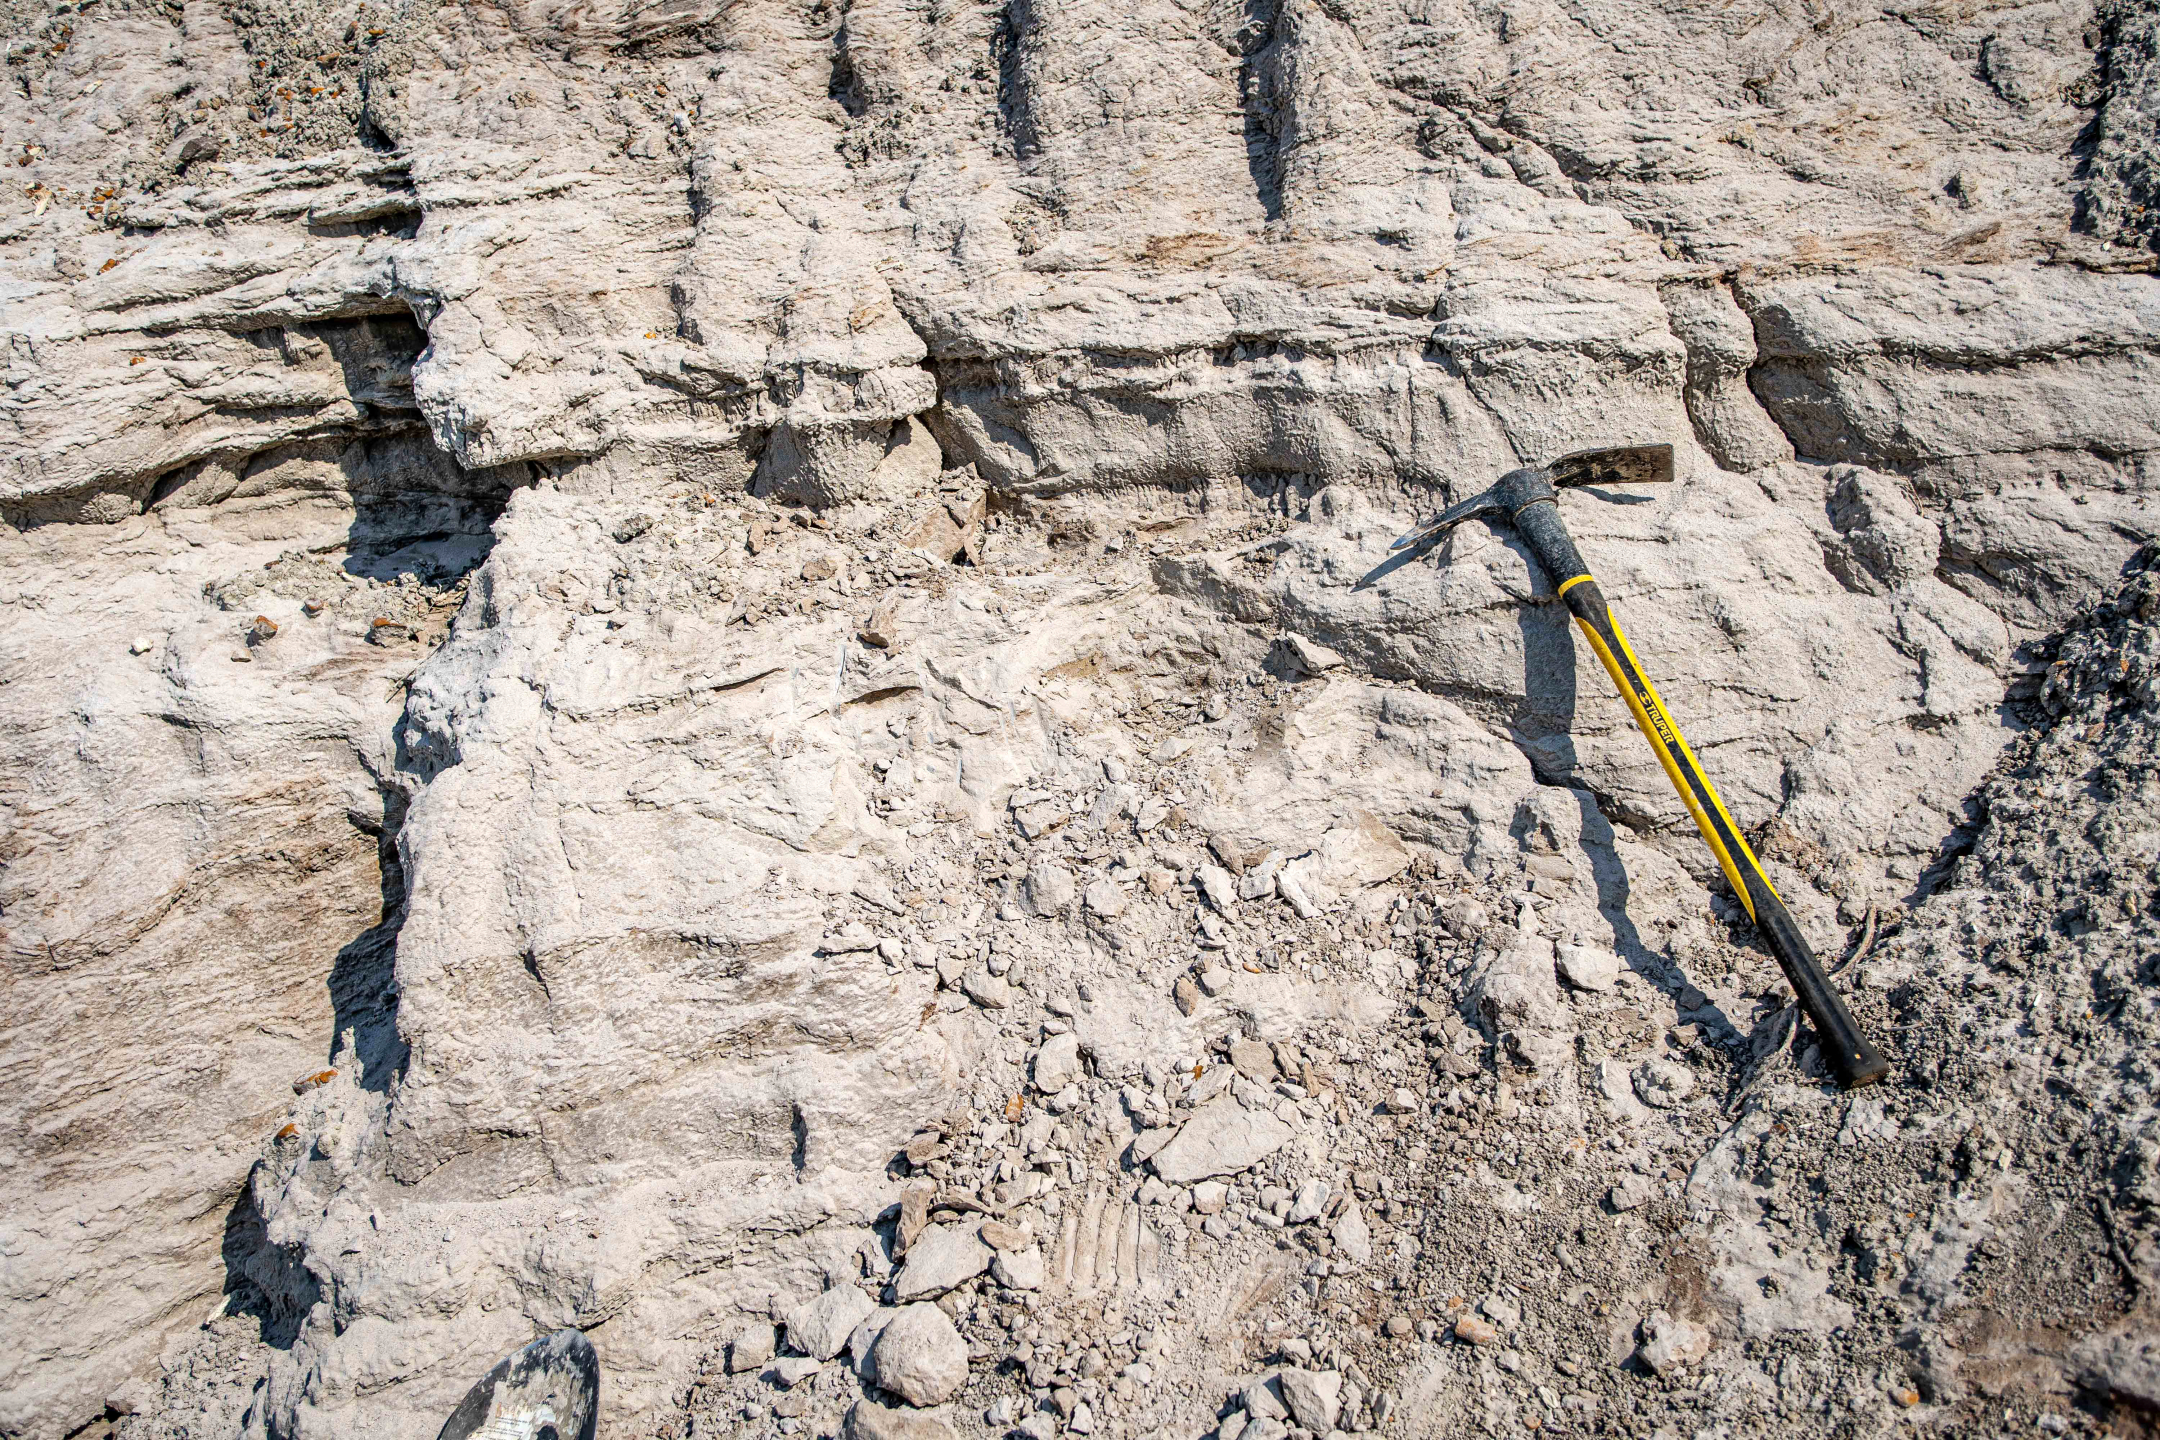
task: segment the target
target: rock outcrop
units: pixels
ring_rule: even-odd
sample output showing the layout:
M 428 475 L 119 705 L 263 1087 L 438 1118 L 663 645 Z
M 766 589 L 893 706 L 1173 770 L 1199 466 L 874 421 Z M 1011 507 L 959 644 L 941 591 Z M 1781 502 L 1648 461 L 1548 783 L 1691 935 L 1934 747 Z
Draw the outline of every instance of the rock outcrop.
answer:
M 12 1019 L 0 1060 L 0 1434 L 426 1436 L 497 1356 L 563 1326 L 589 1334 L 606 1369 L 602 1433 L 979 1433 L 1273 1436 L 1326 1424 L 1437 1435 L 1610 1417 L 1932 1418 L 2151 1402 L 2135 1339 L 2156 1275 L 2148 1016 L 2143 569 L 2160 402 L 2151 7 L 2076 1 L 1939 10 L 1329 3 L 466 6 L 103 0 L 9 11 L 1 193 L 0 918 Z M 1603 443 L 1674 442 L 1681 476 L 1664 494 L 1569 494 L 1564 511 L 1644 659 L 1800 918 L 1900 1063 L 1884 1095 L 1831 1095 L 1676 798 L 1512 532 L 1478 523 L 1408 561 L 1386 548 L 1410 523 L 1517 464 Z M 797 1315 L 812 1353 L 772 1356 L 773 1326 Z M 862 1328 L 920 1294 L 892 1348 Z

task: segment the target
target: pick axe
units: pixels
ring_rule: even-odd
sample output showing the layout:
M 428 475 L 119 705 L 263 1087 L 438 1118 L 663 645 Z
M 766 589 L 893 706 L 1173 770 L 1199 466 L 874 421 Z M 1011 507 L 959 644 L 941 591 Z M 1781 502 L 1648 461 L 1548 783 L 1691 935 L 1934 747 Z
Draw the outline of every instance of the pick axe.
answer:
M 1860 1031 L 1637 661 L 1600 588 L 1567 531 L 1556 503 L 1558 488 L 1670 482 L 1674 477 L 1672 446 L 1661 444 L 1585 451 L 1542 465 L 1513 470 L 1484 492 L 1451 507 L 1429 523 L 1394 542 L 1393 550 L 1425 546 L 1462 521 L 1495 513 L 1508 516 L 1544 568 L 1629 707 L 1636 722 L 1821 1037 L 1824 1051 L 1842 1087 L 1849 1089 L 1875 1083 L 1887 1073 L 1888 1063 Z

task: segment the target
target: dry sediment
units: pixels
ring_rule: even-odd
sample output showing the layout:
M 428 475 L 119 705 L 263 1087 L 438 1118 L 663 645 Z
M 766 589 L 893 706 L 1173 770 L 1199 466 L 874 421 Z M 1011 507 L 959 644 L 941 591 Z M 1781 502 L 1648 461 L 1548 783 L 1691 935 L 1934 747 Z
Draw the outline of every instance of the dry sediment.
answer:
M 501 1352 L 567 1324 L 589 1332 L 609 1374 L 603 1434 L 1410 1434 L 2131 1428 L 2152 1410 L 2153 1182 L 2148 500 L 2155 436 L 2151 15 L 2128 4 L 1906 12 L 1324 5 L 711 6 L 653 10 L 100 3 L 7 9 L 0 495 L 0 919 L 15 1019 L 0 1061 L 0 1434 L 423 1436 Z M 1871 947 L 1840 978 L 1899 1064 L 1883 1090 L 1836 1096 L 1660 773 L 1510 534 L 1480 525 L 1392 567 L 1392 536 L 1521 460 L 1639 439 L 1679 444 L 1681 482 L 1660 494 L 1563 502 L 1647 665 L 1820 950 Z

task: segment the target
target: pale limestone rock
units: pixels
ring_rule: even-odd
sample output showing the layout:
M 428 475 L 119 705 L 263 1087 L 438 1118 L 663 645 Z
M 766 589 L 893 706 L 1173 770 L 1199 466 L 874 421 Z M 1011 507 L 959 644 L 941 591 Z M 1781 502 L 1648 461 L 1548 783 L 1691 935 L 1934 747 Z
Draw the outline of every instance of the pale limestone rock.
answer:
M 1226 1096 L 1207 1102 L 1188 1119 L 1169 1143 L 1153 1154 L 1151 1161 L 1158 1176 L 1169 1184 L 1188 1184 L 1211 1177 L 1233 1175 L 1268 1157 L 1291 1140 L 1292 1129 L 1272 1112 L 1248 1110 L 1233 1098 Z
M 1565 945 L 1557 949 L 1557 967 L 1560 978 L 1578 990 L 1597 993 L 1609 992 L 1617 982 L 1622 968 L 1618 957 L 1608 949 L 1589 945 Z
M 1024 1249 L 999 1253 L 993 1260 L 991 1270 L 999 1284 L 1013 1290 L 1037 1290 L 1042 1288 L 1046 1274 L 1045 1260 L 1040 1247 L 1030 1246 Z
M 878 1385 L 916 1406 L 933 1406 L 945 1402 L 966 1382 L 968 1370 L 968 1345 L 942 1310 L 931 1304 L 911 1304 L 903 1306 L 878 1334 L 871 1355 Z
M 1373 1242 L 1370 1227 L 1357 1203 L 1353 1201 L 1346 1205 L 1330 1226 L 1329 1233 L 1337 1249 L 1344 1257 L 1357 1264 L 1369 1263 L 1373 1254 Z
M 1287 1224 L 1302 1224 L 1319 1219 L 1331 1195 L 1331 1189 L 1326 1182 L 1316 1178 L 1305 1181 L 1298 1189 L 1285 1220 Z
M 1320 1371 L 1291 1367 L 1280 1372 L 1279 1381 L 1286 1406 L 1300 1425 L 1317 1434 L 1325 1434 L 1333 1430 L 1340 1411 L 1342 1377 L 1337 1371 L 1325 1370 Z
M 1654 1108 L 1668 1108 L 1682 1104 L 1692 1095 L 1696 1087 L 1693 1075 L 1687 1068 L 1672 1061 L 1649 1059 L 1635 1066 L 1631 1077 L 1636 1098 Z
M 803 1354 L 820 1361 L 830 1360 L 846 1348 L 850 1333 L 875 1307 L 870 1298 L 854 1285 L 837 1285 L 789 1312 L 786 1318 L 788 1343 Z
M 909 1246 L 906 1259 L 893 1281 L 895 1293 L 902 1302 L 933 1298 L 986 1271 L 995 1253 L 982 1241 L 975 1225 L 937 1224 L 926 1230 Z
M 1046 1094 L 1054 1094 L 1082 1077 L 1083 1071 L 1080 1056 L 1080 1039 L 1076 1033 L 1050 1036 L 1037 1051 L 1033 1065 L 1033 1080 L 1036 1088 Z
M 844 1420 L 843 1433 L 845 1440 L 956 1440 L 957 1433 L 944 1418 L 933 1415 L 920 1415 L 884 1406 L 864 1398 L 850 1407 Z
M 730 1374 L 754 1372 L 769 1362 L 775 1354 L 776 1340 L 774 1328 L 769 1324 L 754 1324 L 746 1329 L 728 1344 L 727 1367 Z
M 1702 1326 L 1660 1310 L 1652 1313 L 1643 1323 L 1643 1339 L 1635 1353 L 1645 1366 L 1660 1375 L 1671 1375 L 1706 1358 L 1712 1347 L 1712 1336 Z
M 1045 861 L 1037 864 L 1029 870 L 1024 887 L 1027 902 L 1035 914 L 1045 916 L 1057 914 L 1072 904 L 1076 895 L 1076 885 L 1072 873 L 1061 865 Z
M 1087 910 L 1092 914 L 1101 918 L 1114 919 L 1124 914 L 1129 904 L 1128 896 L 1122 887 L 1114 880 L 1103 878 L 1090 883 L 1085 893 L 1084 899 Z
M 820 1246 L 891 1201 L 885 1161 L 982 1073 L 984 1013 L 940 1014 L 931 976 L 816 947 L 850 906 L 925 923 L 951 987 L 973 966 L 984 875 L 954 904 L 879 867 L 958 852 L 944 830 L 1002 834 L 1005 798 L 1086 734 L 1139 771 L 1132 838 L 1178 836 L 1221 774 L 1237 798 L 1216 827 L 1322 863 L 1292 887 L 1332 921 L 1392 861 L 1362 817 L 1424 854 L 1512 866 L 1519 799 L 1562 782 L 1640 827 L 1641 842 L 1585 816 L 1565 842 L 1636 921 L 1706 913 L 1688 818 L 1518 548 L 1482 524 L 1358 589 L 1411 518 L 1520 461 L 1619 438 L 1677 441 L 1681 482 L 1635 506 L 1562 500 L 1651 670 L 1745 828 L 1778 822 L 1846 867 L 1862 905 L 1892 866 L 1926 865 L 2001 750 L 2012 659 L 2152 535 L 2154 286 L 2126 264 L 2150 238 L 2151 20 L 2134 7 L 1994 6 L 1847 34 L 1796 11 L 1711 27 L 1657 6 L 1489 24 L 1286 3 L 1232 35 L 1195 9 L 1065 2 L 1011 13 L 855 5 L 828 26 L 761 10 L 512 9 L 368 31 L 320 7 L 81 8 L 10 35 L 22 82 L 0 97 L 16 185 L 0 197 L 11 444 L 0 461 L 8 935 L 17 1036 L 5 1123 L 29 1135 L 69 1096 L 65 1136 L 28 1147 L 0 1185 L 22 1304 L 0 1318 L 0 1431 L 57 1440 L 142 1376 L 196 1429 L 239 1431 L 215 1395 L 264 1396 L 255 1421 L 276 1434 L 434 1433 L 471 1357 L 519 1344 L 532 1319 L 495 1295 L 601 1296 L 610 1336 L 603 1431 L 665 1413 L 696 1371 L 681 1316 L 744 1314 L 826 1269 Z M 1332 647 L 1251 754 L 1115 719 L 1147 708 L 1117 637 L 1175 637 L 1232 705 L 1285 631 Z M 1243 973 L 1217 1008 L 1154 977 L 1144 1025 L 1093 1018 L 1103 1073 L 1212 1040 L 1179 1009 L 1289 1036 L 1391 999 Z M 204 1315 L 252 1286 L 292 1329 L 275 1343 Z M 1102 823 L 1065 790 L 1019 823 L 1045 840 Z M 1506 1044 L 1550 1080 L 1567 1032 L 1521 1023 Z M 854 644 L 853 621 L 891 598 L 895 655 Z M 1599 1069 L 1608 1105 L 1638 1124 L 1645 1106 Z M 1117 918 L 1146 945 L 1161 891 Z M 1168 496 L 1209 518 L 1151 530 Z M 1793 889 L 1819 943 L 1832 905 Z M 278 639 L 235 651 L 257 613 Z

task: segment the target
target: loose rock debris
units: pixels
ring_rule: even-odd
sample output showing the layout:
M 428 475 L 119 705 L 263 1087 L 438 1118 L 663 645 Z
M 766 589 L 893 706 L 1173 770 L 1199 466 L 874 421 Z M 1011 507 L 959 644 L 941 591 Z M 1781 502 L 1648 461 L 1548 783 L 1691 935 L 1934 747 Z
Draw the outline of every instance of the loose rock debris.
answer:
M 2152 7 L 1979 3 L 1890 18 L 1785 6 L 1709 23 L 1692 7 L 1111 6 L 336 7 L 103 3 L 12 13 L 0 258 L 9 297 L 0 511 L 0 910 L 13 1018 L 0 1110 L 10 1298 L 0 1311 L 0 1433 L 62 1436 L 427 1435 L 495 1356 L 576 1325 L 605 1356 L 603 1435 L 1372 1433 L 1859 1434 L 2123 1431 L 2153 1406 L 2148 889 L 2139 606 L 2077 620 L 2153 530 Z M 1388 538 L 1532 454 L 1654 439 L 1680 447 L 1681 484 L 1577 529 L 1752 841 L 1902 1069 L 1866 1103 L 1826 1095 L 1788 1003 L 1620 711 L 1505 537 L 1476 527 L 1379 576 Z M 879 1325 L 913 1305 L 942 1313 L 967 1354 L 957 1392 L 922 1406 L 880 1381 Z M 871 1307 L 828 1360 L 786 1341 L 789 1316 L 843 1289 Z M 901 1301 L 911 1243 L 945 1236 L 974 1272 L 934 1298 Z M 960 1373 L 928 1317 L 898 1376 L 923 1400 Z

